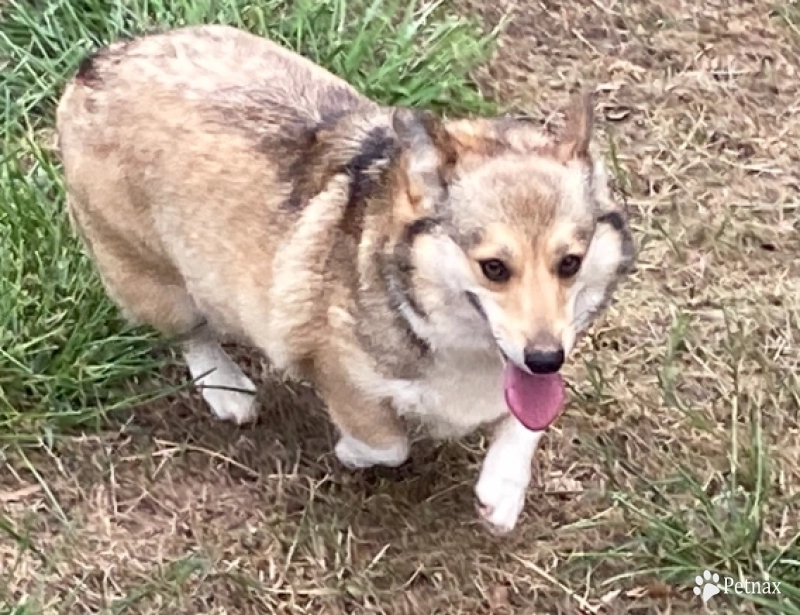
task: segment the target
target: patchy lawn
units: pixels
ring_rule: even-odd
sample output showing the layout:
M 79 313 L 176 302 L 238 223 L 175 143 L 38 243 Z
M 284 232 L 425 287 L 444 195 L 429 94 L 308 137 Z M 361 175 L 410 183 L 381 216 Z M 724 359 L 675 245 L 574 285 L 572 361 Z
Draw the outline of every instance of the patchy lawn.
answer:
M 0 5 L 0 140 L 0 443 L 0 613 L 216 614 L 233 613 L 704 613 L 693 587 L 704 569 L 739 580 L 780 582 L 781 595 L 716 595 L 707 604 L 708 612 L 800 614 L 800 260 L 800 10 L 795 3 L 583 0 L 449 3 L 424 16 L 421 8 L 402 16 L 387 2 L 188 0 L 11 2 Z M 183 387 L 187 375 L 148 331 L 124 327 L 63 220 L 62 188 L 52 135 L 52 108 L 65 78 L 91 46 L 126 33 L 203 20 L 228 22 L 273 36 L 311 56 L 384 103 L 428 105 L 461 113 L 509 109 L 549 122 L 577 83 L 596 84 L 600 143 L 628 200 L 640 253 L 637 271 L 618 293 L 616 304 L 576 354 L 567 374 L 574 387 L 571 407 L 543 443 L 524 519 L 513 536 L 493 539 L 476 524 L 472 490 L 485 443 L 478 437 L 441 446 L 421 444 L 408 465 L 396 471 L 346 472 L 332 458 L 333 435 L 310 390 L 276 384 L 255 353 L 238 348 L 238 359 L 263 385 L 264 408 L 258 425 L 242 428 L 215 423 L 197 395 Z M 510 11 L 494 50 L 481 37 L 498 25 L 504 12 Z

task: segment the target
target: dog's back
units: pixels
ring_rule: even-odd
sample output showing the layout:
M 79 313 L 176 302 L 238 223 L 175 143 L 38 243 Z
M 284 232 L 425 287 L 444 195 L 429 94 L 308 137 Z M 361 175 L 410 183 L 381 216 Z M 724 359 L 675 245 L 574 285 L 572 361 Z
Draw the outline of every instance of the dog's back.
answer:
M 359 110 L 372 114 L 378 107 L 327 71 L 265 39 L 225 26 L 198 26 L 111 44 L 86 59 L 65 91 L 58 108 L 57 125 L 68 190 L 68 208 L 71 219 L 91 249 L 109 292 L 135 321 L 154 323 L 163 331 L 178 334 L 196 326 L 198 313 L 240 336 L 245 328 L 239 321 L 236 288 L 269 284 L 268 276 L 277 238 L 288 232 L 300 214 L 299 201 L 313 194 L 322 181 L 314 164 L 315 129 Z M 190 286 L 192 301 L 163 291 Z M 138 296 L 132 301 L 124 295 L 127 291 Z M 218 303 L 211 297 L 226 297 Z
M 214 106 L 250 105 L 252 113 L 261 114 L 258 119 L 272 119 L 265 129 L 287 121 L 314 124 L 325 120 L 327 115 L 334 115 L 372 104 L 352 87 L 310 61 L 268 40 L 228 26 L 208 25 L 183 28 L 166 33 L 116 42 L 99 50 L 84 60 L 61 101 L 59 119 L 69 107 L 75 125 L 75 98 L 92 91 L 90 112 L 105 104 L 110 112 L 133 113 L 150 110 L 158 103 L 169 104 L 171 97 L 183 97 Z M 175 117 L 176 122 L 189 118 Z

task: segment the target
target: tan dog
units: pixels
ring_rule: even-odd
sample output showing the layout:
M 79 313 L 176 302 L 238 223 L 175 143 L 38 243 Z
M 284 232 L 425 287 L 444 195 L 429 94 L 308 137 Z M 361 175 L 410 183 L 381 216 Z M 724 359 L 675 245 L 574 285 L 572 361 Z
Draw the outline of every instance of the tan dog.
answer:
M 523 507 L 537 442 L 560 411 L 563 393 L 559 370 L 579 335 L 610 301 L 615 284 L 630 269 L 633 247 L 624 212 L 611 200 L 602 164 L 590 155 L 591 111 L 587 98 L 577 100 L 561 138 L 551 138 L 527 123 L 506 118 L 444 121 L 427 112 L 378 106 L 320 67 L 266 40 L 229 27 L 203 25 L 111 44 L 87 58 L 61 98 L 57 119 L 71 218 L 91 253 L 109 293 L 132 321 L 148 323 L 168 335 L 187 335 L 183 355 L 215 416 L 241 423 L 255 419 L 254 385 L 224 352 L 218 341 L 223 335 L 258 347 L 276 368 L 314 383 L 341 435 L 334 452 L 348 467 L 403 464 L 410 452 L 403 416 L 423 418 L 435 436 L 457 437 L 485 424 L 497 425 L 476 489 L 482 516 L 497 533 L 512 530 Z

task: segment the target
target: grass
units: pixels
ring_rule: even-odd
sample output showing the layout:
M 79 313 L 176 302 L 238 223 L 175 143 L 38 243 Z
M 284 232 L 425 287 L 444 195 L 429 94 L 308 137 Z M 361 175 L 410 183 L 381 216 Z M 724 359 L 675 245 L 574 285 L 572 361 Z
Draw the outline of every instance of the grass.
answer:
M 106 412 L 135 401 L 127 385 L 135 377 L 160 365 L 151 355 L 149 335 L 125 327 L 105 297 L 91 268 L 64 222 L 61 207 L 63 196 L 58 171 L 52 158 L 37 144 L 31 143 L 22 151 L 6 141 L 6 157 L 0 168 L 0 238 L 4 251 L 0 275 L 0 416 L 0 437 L 4 440 L 35 440 L 68 427 L 95 427 Z
M 549 9 L 539 2 L 519 2 L 491 60 L 486 60 L 501 14 L 485 2 L 425 5 L 385 2 L 236 1 L 14 2 L 0 3 L 0 127 L 0 436 L 4 441 L 0 496 L 0 614 L 119 613 L 687 613 L 703 609 L 691 588 L 704 569 L 737 579 L 780 581 L 781 595 L 722 595 L 708 602 L 707 612 L 800 614 L 800 334 L 800 211 L 796 182 L 800 121 L 790 112 L 800 93 L 793 67 L 800 56 L 800 15 L 794 2 L 685 10 L 655 2 L 577 1 Z M 536 460 L 541 489 L 532 489 L 525 518 L 514 537 L 498 542 L 473 527 L 471 489 L 485 444 L 481 439 L 419 449 L 403 473 L 343 473 L 330 459 L 330 434 L 308 392 L 263 382 L 268 401 L 261 424 L 244 430 L 213 423 L 191 393 L 177 389 L 169 352 L 154 352 L 150 332 L 126 327 L 108 301 L 62 214 L 63 192 L 52 133 L 53 108 L 61 86 L 90 48 L 122 36 L 188 23 L 227 22 L 275 38 L 328 67 L 383 103 L 428 106 L 457 114 L 493 112 L 501 104 L 544 121 L 576 80 L 599 84 L 598 116 L 605 148 L 620 189 L 627 195 L 640 252 L 638 270 L 569 368 L 574 400 Z M 244 351 L 241 361 L 257 379 L 264 367 Z M 135 420 L 121 411 L 136 406 Z

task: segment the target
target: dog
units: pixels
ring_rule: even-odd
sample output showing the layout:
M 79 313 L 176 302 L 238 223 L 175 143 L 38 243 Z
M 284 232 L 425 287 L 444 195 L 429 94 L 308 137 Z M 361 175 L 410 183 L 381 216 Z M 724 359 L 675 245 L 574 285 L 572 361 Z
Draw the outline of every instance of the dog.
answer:
M 57 132 L 66 185 L 68 217 L 95 264 L 106 291 L 131 322 L 150 325 L 166 336 L 179 336 L 188 370 L 216 417 L 242 424 L 256 419 L 255 386 L 225 352 L 220 341 L 235 340 L 260 350 L 276 370 L 313 385 L 339 434 L 334 453 L 347 468 L 402 465 L 409 456 L 409 418 L 423 422 L 433 438 L 457 438 L 483 427 L 494 430 L 475 487 L 479 518 L 497 535 L 512 531 L 523 509 L 538 441 L 562 410 L 565 393 L 559 370 L 590 323 L 604 311 L 634 261 L 634 246 L 626 212 L 612 196 L 602 161 L 591 153 L 593 122 L 591 95 L 579 94 L 567 109 L 564 130 L 553 135 L 528 121 L 506 117 L 446 118 L 427 110 L 380 106 L 313 62 L 266 39 L 223 25 L 183 27 L 106 45 L 87 57 L 68 83 L 57 107 Z

